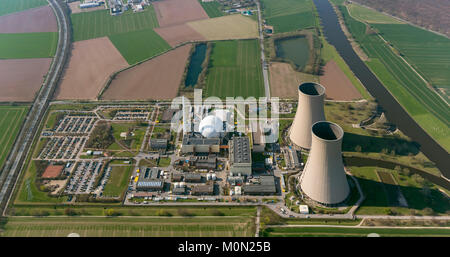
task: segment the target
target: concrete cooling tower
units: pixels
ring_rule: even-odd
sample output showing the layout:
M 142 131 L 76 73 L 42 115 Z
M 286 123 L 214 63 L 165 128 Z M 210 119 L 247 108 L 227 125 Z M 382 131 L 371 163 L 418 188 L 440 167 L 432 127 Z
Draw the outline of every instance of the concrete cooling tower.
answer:
M 294 121 L 290 129 L 289 136 L 292 142 L 296 145 L 302 148 L 309 149 L 311 146 L 311 127 L 315 122 L 325 120 L 324 109 L 325 88 L 321 85 L 313 82 L 309 82 L 307 83 L 303 83 L 299 86 L 298 93 L 299 95 L 298 106 Z
M 331 205 L 340 203 L 348 197 L 350 190 L 344 168 L 341 151 L 342 141 L 344 133 L 341 127 L 337 124 L 325 121 L 319 121 L 314 124 L 311 129 L 312 133 L 312 141 L 310 153 L 301 178 L 300 185 L 303 192 L 311 199 L 322 204 Z

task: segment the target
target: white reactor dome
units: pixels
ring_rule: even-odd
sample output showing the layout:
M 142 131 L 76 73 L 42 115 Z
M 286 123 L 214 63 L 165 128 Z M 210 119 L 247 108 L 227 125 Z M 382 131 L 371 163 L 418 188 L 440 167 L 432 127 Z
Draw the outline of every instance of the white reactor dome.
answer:
M 223 127 L 223 121 L 218 117 L 213 115 L 209 115 L 202 120 L 199 125 L 199 131 L 204 137 L 208 138 L 219 137 L 224 130 Z

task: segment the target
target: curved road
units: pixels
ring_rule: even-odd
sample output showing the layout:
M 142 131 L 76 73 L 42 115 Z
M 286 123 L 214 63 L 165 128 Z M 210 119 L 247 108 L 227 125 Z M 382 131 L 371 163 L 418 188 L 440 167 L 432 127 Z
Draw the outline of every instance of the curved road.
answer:
M 70 30 L 66 15 L 61 7 L 61 3 L 56 0 L 48 0 L 48 1 L 54 12 L 57 19 L 59 36 L 58 47 L 51 66 L 45 81 L 33 103 L 31 108 L 27 115 L 17 139 L 1 173 L 0 181 L 1 185 L 0 190 L 0 209 L 5 210 L 17 178 L 24 164 L 25 158 L 32 143 L 34 134 L 38 128 L 41 120 L 47 109 L 49 102 L 56 87 L 64 66 L 70 42 L 69 37 Z

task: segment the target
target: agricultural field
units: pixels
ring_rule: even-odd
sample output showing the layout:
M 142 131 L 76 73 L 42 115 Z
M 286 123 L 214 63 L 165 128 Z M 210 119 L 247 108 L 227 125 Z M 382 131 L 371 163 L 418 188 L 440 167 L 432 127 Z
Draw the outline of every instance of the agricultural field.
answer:
M 146 29 L 151 29 L 159 26 L 153 6 L 151 5 L 141 12 L 135 13 L 128 11 L 118 16 L 112 16 L 109 14 L 109 10 L 102 10 L 90 12 L 85 12 L 73 14 L 71 16 L 73 31 L 73 40 L 76 41 L 84 40 L 128 32 Z
M 285 99 L 285 98 L 298 99 L 298 87 L 301 83 L 309 81 L 318 82 L 318 77 L 311 74 L 303 73 L 297 71 L 293 69 L 291 64 L 287 63 L 277 62 L 271 62 L 269 69 L 270 75 L 271 95 Z
M 356 19 L 363 22 L 373 23 L 388 24 L 400 24 L 405 23 L 399 20 L 384 14 L 357 4 L 348 4 L 348 9 L 351 15 Z
M 152 3 L 154 6 L 155 12 L 160 26 L 163 27 L 179 24 L 182 24 L 189 21 L 199 20 L 204 19 L 208 19 L 208 15 L 197 0 L 165 0 L 163 1 L 157 1 Z
M 128 66 L 127 62 L 120 53 L 114 46 L 107 37 L 74 42 L 71 56 L 61 82 L 55 93 L 55 99 L 96 99 L 99 93 L 110 75 L 115 72 Z
M 371 233 L 376 233 L 383 237 L 443 237 L 441 236 L 448 237 L 449 233 L 448 229 L 427 229 L 419 228 L 421 229 L 399 228 L 383 228 L 351 227 L 348 228 L 344 227 L 271 227 L 263 230 L 263 236 L 272 237 L 309 237 L 313 236 L 328 237 L 367 237 Z
M 335 62 L 331 59 L 323 68 L 323 72 L 324 74 L 320 76 L 320 83 L 325 87 L 326 91 L 325 90 L 327 99 L 338 100 L 351 100 L 362 99 L 361 95 L 358 91 L 353 85 L 346 75 Z
M 240 14 L 235 15 L 229 15 L 210 19 L 188 22 L 187 24 L 208 40 L 212 41 L 216 40 L 239 39 L 258 38 L 258 23 L 250 18 L 244 16 Z
M 58 30 L 56 18 L 54 13 L 50 6 L 46 6 L 40 7 L 3 16 L 0 16 L 0 33 L 20 33 L 43 32 L 57 32 Z
M 0 167 L 0 171 L 3 166 L 6 158 L 7 157 L 17 135 L 28 110 L 28 106 L 9 106 L 0 106 Z
M 154 29 L 165 41 L 173 47 L 175 47 L 180 44 L 191 41 L 206 41 L 206 38 L 204 37 L 194 29 L 187 24 L 179 24 L 181 25 L 176 25 Z
M 170 49 L 170 45 L 165 41 L 152 29 L 146 29 L 142 30 L 116 34 L 109 36 L 110 40 L 119 51 L 126 60 L 127 60 L 128 64 L 132 65 L 136 63 L 152 57 Z
M 221 7 L 220 3 L 214 1 L 212 2 L 203 2 L 200 0 L 198 0 L 201 5 L 211 19 L 212 18 L 219 17 L 224 15 L 225 14 L 221 11 Z
M 216 218 L 203 218 L 199 219 L 195 218 L 170 217 L 164 218 L 111 218 L 107 219 L 101 218 L 72 217 L 68 218 L 9 218 L 4 230 L 0 236 L 11 237 L 66 237 L 71 233 L 76 233 L 83 237 L 176 237 L 186 237 L 190 236 L 201 237 L 214 237 L 218 236 L 227 237 L 231 236 L 238 237 L 246 237 L 253 236 L 255 230 L 254 219 L 241 217 L 237 218 L 218 217 Z
M 103 192 L 103 196 L 108 197 L 119 197 L 126 190 L 130 177 L 132 173 L 133 166 L 112 166 L 111 164 L 112 169 L 111 171 L 111 175 L 106 184 Z
M 434 86 L 439 88 L 444 87 L 448 89 L 450 88 L 450 58 L 450 39 L 444 37 L 422 29 L 406 24 L 372 24 L 382 34 L 383 38 L 393 44 L 394 48 L 398 49 L 399 51 L 408 62 L 415 67 L 422 76 Z
M 437 93 L 430 89 L 410 67 L 394 53 L 392 49 L 375 34 L 366 34 L 366 25 L 350 17 L 345 6 L 339 6 L 344 18 L 347 26 L 350 32 L 366 53 L 371 60 L 366 63 L 369 67 L 386 87 L 396 98 L 400 103 L 417 122 L 421 126 L 438 142 L 446 149 L 450 149 L 450 140 L 448 127 L 450 123 L 450 110 L 445 102 L 439 97 Z M 388 25 L 391 26 L 404 26 L 402 25 Z
M 44 58 L 53 57 L 56 51 L 58 36 L 58 32 L 42 32 L 40 33 L 8 33 L 0 34 L 0 59 L 11 59 L 34 58 Z M 30 44 L 31 41 L 34 44 Z
M 225 41 L 215 42 L 212 51 L 210 63 L 210 67 L 208 70 L 206 80 L 206 94 L 209 96 L 216 96 L 222 98 L 229 96 L 237 97 L 240 96 L 246 98 L 250 96 L 255 97 L 259 97 L 264 96 L 264 90 L 262 74 L 260 62 L 260 50 L 257 40 L 242 40 L 240 41 Z
M 137 100 L 160 99 L 171 99 L 176 97 L 182 78 L 190 51 L 192 45 L 184 45 L 131 68 L 123 71 L 117 74 L 107 89 L 103 93 L 101 98 L 108 100 Z
M 40 89 L 52 61 L 52 58 L 31 58 L 29 59 L 10 59 L 0 60 L 0 76 L 2 80 L 0 84 L 0 101 L 7 102 L 13 102 L 17 101 L 26 102 L 30 102 L 34 99 L 36 92 Z
M 274 32 L 279 33 L 293 31 L 315 26 L 315 19 L 313 15 L 313 2 L 310 0 L 280 0 L 276 1 L 266 0 L 261 0 L 262 8 L 262 14 L 263 18 L 267 20 L 268 25 L 274 26 Z
M 46 0 L 0 0 L 0 7 L 1 5 L 0 12 L 0 16 L 11 13 L 13 13 L 33 8 L 49 4 Z

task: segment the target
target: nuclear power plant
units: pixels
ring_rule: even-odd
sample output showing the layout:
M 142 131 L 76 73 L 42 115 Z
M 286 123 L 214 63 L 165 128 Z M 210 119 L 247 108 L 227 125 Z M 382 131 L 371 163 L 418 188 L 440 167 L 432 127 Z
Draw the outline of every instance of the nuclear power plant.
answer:
M 333 205 L 341 203 L 349 196 L 350 190 L 346 175 L 344 168 L 341 151 L 342 141 L 344 133 L 342 128 L 338 125 L 334 123 L 326 121 L 320 121 L 313 124 L 310 129 L 312 136 L 312 141 L 308 159 L 300 180 L 300 186 L 303 193 L 313 200 L 324 205 Z
M 325 120 L 324 109 L 325 88 L 320 84 L 312 82 L 303 83 L 299 86 L 298 91 L 299 97 L 297 111 L 289 133 L 290 140 L 297 146 L 306 149 L 310 149 L 311 145 L 311 126 L 316 122 Z

